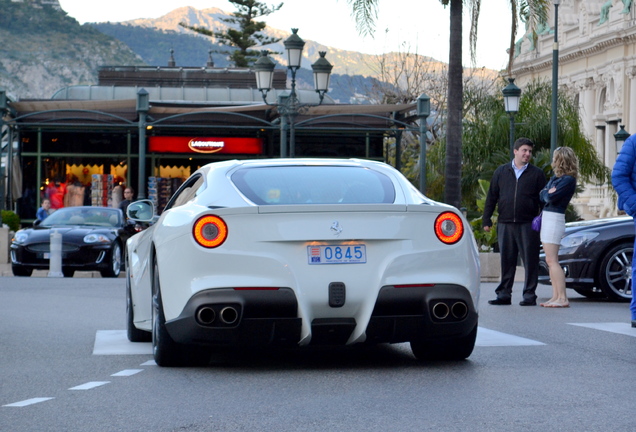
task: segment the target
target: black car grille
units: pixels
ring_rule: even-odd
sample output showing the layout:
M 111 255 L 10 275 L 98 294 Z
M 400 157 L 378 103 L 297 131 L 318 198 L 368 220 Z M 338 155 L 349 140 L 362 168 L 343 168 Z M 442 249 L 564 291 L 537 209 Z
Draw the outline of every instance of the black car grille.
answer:
M 33 244 L 26 247 L 28 251 L 33 253 L 44 252 L 50 252 L 50 243 L 41 243 L 37 244 Z M 75 252 L 79 250 L 79 246 L 72 244 L 62 243 L 62 252 Z

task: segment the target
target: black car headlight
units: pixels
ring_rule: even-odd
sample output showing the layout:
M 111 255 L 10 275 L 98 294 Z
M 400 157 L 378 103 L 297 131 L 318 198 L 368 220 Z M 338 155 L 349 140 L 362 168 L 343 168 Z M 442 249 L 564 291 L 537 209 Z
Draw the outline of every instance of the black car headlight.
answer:
M 93 243 L 111 243 L 111 240 L 106 236 L 102 234 L 89 234 L 84 237 L 83 241 L 90 244 Z
M 16 232 L 12 241 L 17 244 L 22 243 L 23 243 L 27 240 L 28 236 L 28 234 L 24 232 L 20 231 L 17 231 L 19 232 Z
M 598 232 L 588 231 L 583 232 L 577 232 L 566 236 L 561 240 L 559 254 L 570 254 L 576 251 L 579 247 L 596 238 L 599 234 Z

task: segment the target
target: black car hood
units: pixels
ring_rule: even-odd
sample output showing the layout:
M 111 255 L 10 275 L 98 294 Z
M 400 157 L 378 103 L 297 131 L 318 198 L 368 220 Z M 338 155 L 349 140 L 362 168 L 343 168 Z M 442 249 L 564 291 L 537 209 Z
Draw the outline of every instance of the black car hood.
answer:
M 621 225 L 631 225 L 634 223 L 634 219 L 630 216 L 621 216 L 617 217 L 600 219 L 572 222 L 566 223 L 566 233 L 569 234 L 580 231 L 606 228 Z
M 100 227 L 72 226 L 55 226 L 51 227 L 38 227 L 25 230 L 28 235 L 27 243 L 34 243 L 49 242 L 52 231 L 56 231 L 62 235 L 63 241 L 76 240 L 80 240 L 87 235 L 92 233 L 105 235 L 112 239 L 117 236 L 116 230 Z

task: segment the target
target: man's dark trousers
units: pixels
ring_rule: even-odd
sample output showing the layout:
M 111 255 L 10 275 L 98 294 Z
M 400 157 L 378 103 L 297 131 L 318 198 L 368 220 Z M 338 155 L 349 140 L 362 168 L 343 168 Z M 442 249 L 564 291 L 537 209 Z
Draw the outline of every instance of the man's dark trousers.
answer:
M 525 280 L 523 292 L 523 300 L 527 302 L 535 302 L 537 297 L 535 293 L 538 281 L 538 276 L 540 241 L 539 233 L 533 230 L 531 226 L 531 222 L 523 223 L 500 223 L 497 225 L 501 264 L 501 282 L 495 291 L 499 300 L 511 300 L 518 255 L 520 254 L 525 270 Z

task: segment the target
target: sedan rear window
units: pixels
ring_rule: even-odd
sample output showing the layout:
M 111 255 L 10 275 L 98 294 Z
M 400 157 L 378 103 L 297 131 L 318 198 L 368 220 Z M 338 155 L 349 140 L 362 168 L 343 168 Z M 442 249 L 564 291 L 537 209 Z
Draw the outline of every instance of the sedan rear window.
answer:
M 240 169 L 232 175 L 231 179 L 240 191 L 251 201 L 258 205 L 317 204 L 359 204 L 393 203 L 395 198 L 395 192 L 392 181 L 386 175 L 364 167 L 338 166 L 277 166 L 275 167 L 254 167 Z

